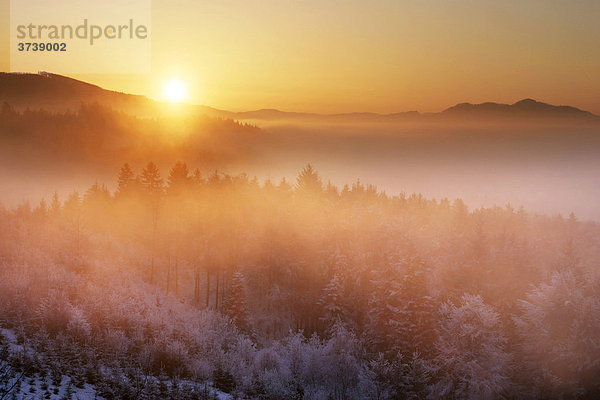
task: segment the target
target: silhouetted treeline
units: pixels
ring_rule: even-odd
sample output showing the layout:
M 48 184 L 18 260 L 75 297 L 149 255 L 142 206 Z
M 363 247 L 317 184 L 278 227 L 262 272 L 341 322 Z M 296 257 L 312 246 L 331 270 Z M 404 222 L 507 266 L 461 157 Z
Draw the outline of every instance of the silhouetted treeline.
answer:
M 264 180 L 219 172 L 204 174 L 179 161 L 165 174 L 153 162 L 136 172 L 126 163 L 117 176 L 118 186 L 114 194 L 97 182 L 85 192 L 0 212 L 0 322 L 36 353 L 35 360 L 13 354 L 10 362 L 40 370 L 68 365 L 68 353 L 79 360 L 64 372 L 79 381 L 93 383 L 104 396 L 133 396 L 138 389 L 150 398 L 162 398 L 156 385 L 166 380 L 181 379 L 191 384 L 205 383 L 250 398 L 286 399 L 509 398 L 594 398 L 600 394 L 600 280 L 598 274 L 600 227 L 596 222 L 581 222 L 575 217 L 533 215 L 510 206 L 471 210 L 460 200 L 429 200 L 418 194 L 390 196 L 358 181 L 340 188 L 325 182 L 309 164 L 293 182 Z M 142 384 L 144 375 L 157 378 Z
M 167 113 L 157 118 L 139 118 L 95 104 L 82 104 L 77 112 L 54 113 L 43 110 L 26 110 L 19 112 L 5 102 L 0 109 L 0 156 L 10 161 L 11 166 L 22 170 L 35 169 L 41 166 L 62 170 L 66 167 L 76 165 L 105 169 L 125 157 L 132 160 L 146 160 L 150 157 L 160 162 L 183 157 L 199 163 L 224 163 L 250 156 L 237 151 L 247 146 L 248 134 L 259 132 L 258 128 L 231 120 L 209 117 L 202 115 L 169 117 Z

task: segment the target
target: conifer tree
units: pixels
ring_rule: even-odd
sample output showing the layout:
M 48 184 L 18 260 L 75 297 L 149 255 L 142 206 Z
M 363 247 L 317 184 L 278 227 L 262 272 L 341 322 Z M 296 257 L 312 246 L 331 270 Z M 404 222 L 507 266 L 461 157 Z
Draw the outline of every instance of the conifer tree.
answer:
M 439 369 L 437 382 L 430 387 L 430 398 L 494 399 L 500 398 L 509 385 L 509 367 L 510 357 L 506 350 L 507 339 L 503 336 L 499 316 L 491 306 L 485 304 L 480 296 L 465 294 L 462 298 L 459 307 L 447 302 L 440 307 L 441 320 L 440 325 L 440 334 L 436 344 L 437 356 L 434 362 Z
M 325 190 L 328 197 L 329 198 L 333 200 L 334 200 L 340 197 L 339 196 L 338 188 L 329 181 L 328 182 Z
M 152 223 L 151 248 L 150 284 L 154 282 L 154 268 L 158 225 L 159 203 L 159 198 L 163 191 L 163 180 L 158 169 L 154 163 L 150 162 L 142 172 L 140 179 L 141 184 L 146 193 L 151 197 L 151 219 Z
M 224 305 L 224 313 L 229 316 L 240 329 L 247 329 L 248 325 L 248 313 L 246 299 L 244 280 L 244 276 L 241 272 L 237 271 L 233 273 L 233 274 L 227 298 Z
M 370 302 L 371 306 L 369 328 L 375 340 L 376 348 L 387 348 L 408 357 L 416 353 L 426 356 L 435 339 L 434 330 L 434 302 L 429 293 L 425 277 L 428 271 L 418 257 L 404 257 L 387 272 L 382 272 L 374 282 L 374 292 Z
M 56 216 L 60 213 L 61 207 L 61 205 L 58 194 L 56 191 L 53 194 L 50 206 L 49 212 L 51 216 Z
M 312 193 L 314 194 L 323 192 L 323 185 L 320 177 L 311 164 L 307 164 L 307 165 L 299 174 L 297 178 L 296 188 L 299 193 Z
M 39 204 L 37 208 L 34 211 L 34 215 L 39 218 L 42 219 L 46 218 L 48 215 L 48 207 L 47 202 L 43 199 L 42 199 Z
M 182 162 L 177 162 L 172 168 L 169 175 L 168 180 L 168 190 L 170 194 L 176 195 L 181 194 L 184 189 L 190 184 L 191 179 L 188 168 L 186 164 Z
M 142 186 L 147 193 L 153 196 L 161 195 L 163 191 L 163 180 L 157 167 L 153 162 L 149 162 L 147 166 L 143 170 L 141 176 L 141 182 Z
M 337 273 L 333 277 L 323 290 L 322 296 L 319 300 L 319 304 L 323 309 L 323 313 L 321 320 L 330 325 L 334 323 L 338 320 L 344 320 L 344 314 L 343 295 L 344 297 L 343 288 L 343 283 Z
M 133 188 L 135 182 L 135 178 L 134 173 L 128 163 L 125 163 L 121 169 L 118 175 L 118 185 L 116 194 L 123 195 L 129 193 Z
M 283 177 L 279 184 L 277 188 L 281 193 L 286 194 L 290 193 L 290 192 L 292 189 L 291 185 L 288 183 L 285 177 Z
M 204 180 L 200 171 L 198 168 L 196 168 L 193 173 L 191 179 L 192 182 L 196 187 L 201 185 L 204 181 Z

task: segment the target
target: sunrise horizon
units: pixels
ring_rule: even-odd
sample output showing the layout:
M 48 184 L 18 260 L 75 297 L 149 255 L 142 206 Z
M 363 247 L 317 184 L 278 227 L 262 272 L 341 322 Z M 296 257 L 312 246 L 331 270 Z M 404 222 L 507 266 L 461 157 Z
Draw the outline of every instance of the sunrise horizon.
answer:
M 106 87 L 97 82 L 91 80 L 87 81 L 77 75 L 58 74 L 51 71 L 25 72 L 13 71 L 0 71 L 2 73 L 21 75 L 43 75 L 47 74 L 54 75 L 71 79 L 84 83 L 96 86 L 104 90 L 135 96 L 142 96 L 150 100 L 162 103 L 178 103 L 184 105 L 208 107 L 223 111 L 229 111 L 239 113 L 258 111 L 279 111 L 285 113 L 295 113 L 310 114 L 324 116 L 331 116 L 347 114 L 374 114 L 385 116 L 407 113 L 432 114 L 437 114 L 456 106 L 465 105 L 484 105 L 488 104 L 497 105 L 515 105 L 521 102 L 531 100 L 536 102 L 559 107 L 574 107 L 582 111 L 591 113 L 597 117 L 599 113 L 564 102 L 552 103 L 543 99 L 535 98 L 531 96 L 527 96 L 511 100 L 505 102 L 490 98 L 482 101 L 474 101 L 458 100 L 439 109 L 431 110 L 424 110 L 413 108 L 384 112 L 378 110 L 358 109 L 354 109 L 340 110 L 336 112 L 321 112 L 317 110 L 309 109 L 285 109 L 277 107 L 268 107 L 256 106 L 252 108 L 241 109 L 237 108 L 218 107 L 212 104 L 197 102 L 193 102 L 188 98 L 187 87 L 175 76 L 163 81 L 163 92 L 155 95 L 144 93 L 125 92 L 116 88 Z M 184 97 L 175 99 L 164 93 L 165 87 L 174 82 L 181 86 L 175 90 L 185 92 Z

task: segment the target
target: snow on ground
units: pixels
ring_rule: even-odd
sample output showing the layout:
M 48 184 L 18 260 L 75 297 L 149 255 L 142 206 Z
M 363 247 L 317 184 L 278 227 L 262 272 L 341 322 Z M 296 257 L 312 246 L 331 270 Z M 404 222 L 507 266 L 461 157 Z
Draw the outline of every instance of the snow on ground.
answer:
M 62 400 L 66 399 L 77 400 L 108 400 L 103 397 L 98 395 L 95 386 L 90 384 L 84 384 L 83 387 L 77 387 L 73 385 L 70 377 L 63 375 L 59 385 L 54 385 L 50 376 L 41 377 L 39 374 L 27 375 L 22 376 L 17 372 L 14 377 L 7 382 L 0 382 L 0 398 L 10 400 Z M 16 343 L 18 340 L 16 331 L 0 327 L 0 344 L 6 344 L 10 353 L 23 351 L 24 347 Z M 213 392 L 218 400 L 232 400 L 233 396 L 211 387 L 212 394 Z M 0 360 L 0 368 L 9 366 L 5 360 Z M 6 397 L 2 397 L 7 394 L 4 390 L 11 388 L 15 384 Z M 194 382 L 186 381 L 182 381 L 181 384 L 189 384 Z
M 13 330 L 0 327 L 0 339 L 0 343 L 4 343 L 8 345 L 9 352 L 13 353 L 18 352 L 23 350 L 23 346 L 18 344 L 17 333 Z
M 60 386 L 55 386 L 51 384 L 49 378 L 42 378 L 37 375 L 36 376 L 23 378 L 20 383 L 20 390 L 13 390 L 16 400 L 33 400 L 42 399 L 55 400 L 68 399 L 70 390 L 72 400 L 85 400 L 89 399 L 106 400 L 102 397 L 97 395 L 93 385 L 85 384 L 82 388 L 78 388 L 71 385 L 70 377 L 63 376 Z

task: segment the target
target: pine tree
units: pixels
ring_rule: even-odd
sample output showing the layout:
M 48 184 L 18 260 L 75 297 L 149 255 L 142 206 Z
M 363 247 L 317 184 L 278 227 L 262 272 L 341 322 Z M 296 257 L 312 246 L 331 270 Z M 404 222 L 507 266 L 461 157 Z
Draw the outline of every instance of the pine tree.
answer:
M 399 294 L 402 290 L 401 281 L 395 276 L 384 276 L 388 274 L 383 274 L 373 281 L 373 292 L 369 302 L 368 322 L 367 327 L 371 344 L 375 352 L 382 352 L 393 355 L 397 354 L 397 337 L 396 326 L 399 320 L 404 318 L 401 300 Z
M 318 303 L 323 309 L 323 314 L 320 319 L 330 326 L 339 320 L 343 321 L 345 320 L 343 300 L 343 284 L 337 273 L 333 277 L 323 290 L 322 295 Z
M 519 301 L 520 312 L 514 319 L 520 338 L 522 357 L 526 371 L 530 381 L 537 381 L 537 385 L 542 391 L 542 398 L 576 398 L 586 393 L 585 398 L 597 398 L 600 391 L 600 362 L 600 343 L 597 336 L 600 331 L 600 302 L 598 298 L 599 279 L 582 279 L 576 270 L 565 269 L 553 273 L 550 282 L 543 283 L 532 289 L 523 300 Z
M 327 195 L 330 199 L 335 200 L 339 198 L 339 195 L 338 188 L 329 181 L 328 182 L 325 191 Z
M 382 351 L 388 350 L 389 354 L 395 354 L 400 353 L 409 358 L 418 353 L 425 356 L 430 355 L 435 337 L 434 302 L 427 287 L 426 276 L 427 270 L 418 257 L 404 257 L 387 271 L 382 271 L 374 281 L 374 291 L 370 301 L 369 324 L 370 335 L 377 350 Z
M 248 328 L 248 314 L 244 282 L 244 277 L 242 273 L 236 270 L 233 275 L 228 295 L 223 308 L 225 314 L 229 316 L 239 328 L 244 330 Z
M 156 243 L 157 241 L 159 206 L 159 198 L 163 191 L 163 180 L 158 169 L 154 163 L 150 162 L 142 172 L 140 181 L 142 186 L 146 193 L 150 195 L 151 200 L 151 221 L 152 225 L 151 242 L 150 283 L 154 283 Z
M 51 216 L 56 216 L 60 214 L 61 206 L 61 205 L 58 194 L 56 191 L 53 194 L 52 200 L 50 205 L 50 209 L 49 212 Z
M 275 187 L 272 182 L 270 178 L 267 178 L 264 182 L 262 187 L 268 194 L 272 193 Z
M 345 184 L 340 194 L 340 197 L 343 199 L 348 199 L 350 196 L 350 189 L 348 185 L 349 184 Z
M 157 196 L 163 194 L 163 180 L 157 167 L 152 161 L 143 169 L 141 176 L 141 182 L 142 186 L 147 193 L 153 196 Z
M 310 193 L 314 194 L 323 192 L 323 187 L 322 182 L 318 174 L 310 164 L 307 165 L 299 174 L 297 178 L 296 189 L 299 193 Z
M 128 163 L 125 163 L 121 169 L 118 176 L 118 180 L 117 195 L 124 195 L 130 193 L 133 189 L 135 185 L 135 180 L 134 173 Z
M 74 214 L 78 214 L 80 211 L 81 203 L 81 199 L 79 194 L 76 190 L 75 192 L 71 193 L 67 199 L 64 204 L 64 209 L 67 213 L 71 215 Z
M 168 190 L 170 194 L 178 195 L 182 193 L 188 186 L 191 180 L 188 168 L 186 164 L 182 162 L 177 162 L 172 168 L 169 175 L 168 180 Z
M 278 191 L 283 194 L 287 194 L 291 192 L 292 188 L 290 184 L 287 181 L 285 177 L 284 176 L 277 187 Z
M 106 204 L 111 198 L 110 193 L 105 185 L 100 185 L 96 182 L 88 189 L 84 195 L 84 200 L 86 204 L 96 206 L 100 206 Z
M 403 313 L 407 318 L 399 320 L 396 326 L 398 337 L 400 338 L 399 351 L 407 355 L 418 353 L 424 356 L 431 355 L 431 352 L 435 338 L 435 303 L 429 292 L 426 277 L 430 271 L 418 257 L 411 257 L 404 260 L 402 267 L 403 273 L 403 278 L 402 291 L 400 294 Z
M 204 180 L 200 171 L 198 168 L 196 168 L 191 178 L 193 184 L 197 187 L 204 183 Z
M 34 214 L 37 218 L 41 219 L 45 219 L 48 215 L 48 208 L 47 203 L 43 198 L 37 208 L 34 209 Z
M 457 199 L 453 202 L 452 207 L 454 214 L 455 220 L 460 224 L 464 224 L 466 217 L 469 213 L 468 208 L 462 199 Z
M 444 303 L 441 307 L 440 335 L 436 343 L 437 356 L 434 363 L 439 367 L 437 381 L 430 389 L 430 397 L 435 398 L 493 399 L 500 398 L 509 385 L 509 365 L 510 357 L 505 349 L 507 341 L 502 332 L 499 316 L 492 308 L 484 303 L 481 297 L 465 294 L 462 298 L 460 307 L 449 303 Z

